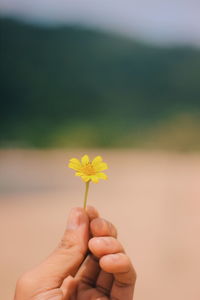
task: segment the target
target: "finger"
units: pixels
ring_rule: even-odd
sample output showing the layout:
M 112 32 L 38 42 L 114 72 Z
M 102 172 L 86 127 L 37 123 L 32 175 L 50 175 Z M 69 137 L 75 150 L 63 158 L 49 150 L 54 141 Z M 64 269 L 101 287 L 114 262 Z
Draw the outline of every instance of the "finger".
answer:
M 90 224 L 90 228 L 91 232 L 94 237 L 108 236 L 117 237 L 117 231 L 113 224 L 112 224 L 106 220 L 101 218 L 95 218 Z M 109 296 L 110 292 L 113 282 L 113 275 L 103 271 L 104 270 L 101 270 L 97 279 L 96 284 L 96 289 L 100 292 L 108 296 Z
M 100 292 L 106 295 L 107 296 L 111 295 L 110 294 L 111 289 L 113 284 L 113 275 L 102 270 L 101 270 L 97 279 L 96 284 L 96 289 Z
M 78 281 L 74 278 L 72 276 L 68 276 L 63 282 L 61 288 L 62 294 L 63 292 L 63 296 L 62 300 L 68 300 L 72 299 L 72 297 L 75 293 L 78 285 Z
M 56 278 L 61 281 L 69 275 L 74 276 L 77 270 L 81 264 L 85 257 L 87 250 L 88 246 L 89 232 L 89 219 L 87 214 L 84 209 L 80 208 L 73 208 L 68 219 L 67 227 L 64 234 L 62 239 L 57 248 L 46 260 L 40 267 L 40 274 L 48 274 L 49 279 L 50 277 Z
M 90 224 L 90 228 L 91 232 L 94 237 L 106 236 L 110 236 L 117 237 L 117 231 L 113 224 L 112 224 L 106 220 L 101 218 L 96 218 L 92 220 Z
M 112 254 L 124 251 L 122 246 L 119 241 L 112 237 L 95 237 L 91 239 L 90 240 L 88 245 L 90 250 L 95 256 L 99 258 L 107 254 Z
M 127 255 L 124 253 L 115 253 L 117 254 L 112 254 L 106 255 L 101 258 L 99 263 L 101 267 L 105 272 L 112 273 L 114 277 L 114 280 L 111 292 L 111 298 L 115 299 L 116 298 L 120 300 L 131 300 L 133 296 L 135 282 L 136 280 L 136 274 L 131 262 Z
M 92 206 L 87 206 L 86 209 L 86 211 L 88 215 L 90 221 L 92 221 L 94 219 L 99 217 L 99 214 L 97 210 Z
M 84 290 L 95 286 L 96 285 L 96 281 L 100 271 L 100 268 L 99 263 L 97 258 L 90 254 L 85 260 L 78 271 L 76 275 L 76 279 L 80 282 L 79 288 L 79 292 L 81 290 Z

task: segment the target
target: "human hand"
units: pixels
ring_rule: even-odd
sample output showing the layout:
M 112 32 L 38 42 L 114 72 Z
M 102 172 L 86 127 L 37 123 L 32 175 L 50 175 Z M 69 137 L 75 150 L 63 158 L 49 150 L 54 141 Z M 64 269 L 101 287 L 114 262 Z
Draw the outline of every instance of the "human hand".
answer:
M 123 247 L 116 238 L 117 234 L 115 227 L 107 221 L 99 217 L 97 212 L 93 207 L 88 207 L 86 212 L 81 208 L 74 208 L 69 216 L 67 228 L 61 241 L 58 246 L 54 251 L 45 261 L 38 266 L 24 274 L 18 281 L 14 300 L 132 300 L 136 275 L 130 260 L 125 253 Z

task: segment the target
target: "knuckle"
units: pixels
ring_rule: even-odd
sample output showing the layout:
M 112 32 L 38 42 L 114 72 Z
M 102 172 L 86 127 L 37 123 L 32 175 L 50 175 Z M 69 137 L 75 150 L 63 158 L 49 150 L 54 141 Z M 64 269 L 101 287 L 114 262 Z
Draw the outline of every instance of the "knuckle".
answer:
M 101 285 L 96 285 L 96 289 L 101 293 L 102 293 L 107 296 L 111 295 L 110 294 L 110 289 L 107 288 Z
M 74 246 L 74 241 L 71 239 L 66 238 L 62 238 L 59 243 L 58 246 L 58 248 L 64 249 L 68 249 Z
M 76 234 L 74 234 L 69 230 L 67 228 L 63 236 L 58 245 L 58 248 L 65 249 L 73 248 L 73 247 L 78 245 L 80 241 L 77 238 Z
M 81 281 L 82 283 L 94 288 L 95 288 L 95 284 L 93 278 L 90 277 L 86 275 L 84 275 L 81 279 Z
M 129 287 L 133 285 L 133 283 L 132 279 L 128 280 L 126 281 L 128 282 L 124 282 L 117 280 L 115 281 L 115 285 L 120 288 L 125 288 Z
M 87 249 L 84 248 L 79 244 L 71 239 L 65 238 L 63 238 L 59 243 L 56 249 L 55 248 L 55 252 L 61 255 L 67 255 L 68 259 L 74 259 L 72 258 L 76 255 L 75 254 L 79 256 L 81 260 L 83 260 L 85 256 Z

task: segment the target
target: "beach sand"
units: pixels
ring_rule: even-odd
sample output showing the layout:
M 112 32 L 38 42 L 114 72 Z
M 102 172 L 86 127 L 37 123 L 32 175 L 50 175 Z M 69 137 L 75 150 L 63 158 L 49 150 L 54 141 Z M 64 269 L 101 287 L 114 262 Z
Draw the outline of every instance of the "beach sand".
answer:
M 135 300 L 200 300 L 200 154 L 185 154 L 123 150 L 91 150 L 86 152 L 92 156 L 101 154 L 110 167 L 107 173 L 109 177 L 109 181 L 102 181 L 96 185 L 91 183 L 88 203 L 95 206 L 104 218 L 108 219 L 118 227 L 119 236 L 132 260 L 138 275 L 135 292 Z M 0 155 L 0 235 L 1 239 L 0 254 L 0 299 L 5 300 L 12 299 L 17 278 L 25 271 L 42 261 L 56 246 L 64 230 L 68 213 L 73 206 L 82 206 L 84 190 L 84 184 L 79 178 L 75 177 L 73 171 L 66 167 L 67 160 L 72 157 L 79 157 L 87 151 L 51 150 L 46 151 L 26 150 L 1 150 Z

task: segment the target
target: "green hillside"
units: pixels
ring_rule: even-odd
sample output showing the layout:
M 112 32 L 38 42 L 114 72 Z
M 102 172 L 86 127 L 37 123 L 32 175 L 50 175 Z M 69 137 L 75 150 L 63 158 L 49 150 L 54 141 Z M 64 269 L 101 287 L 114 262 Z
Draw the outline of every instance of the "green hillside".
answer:
M 0 118 L 0 146 L 5 147 L 14 146 L 37 147 L 83 146 L 100 147 L 125 147 L 130 146 L 185 150 L 193 150 L 200 149 L 200 50 L 185 47 L 167 48 L 143 44 L 123 37 L 77 27 L 41 27 L 1 18 L 0 23 L 0 35 L 1 39 L 0 58 L 0 97 L 1 101 Z

